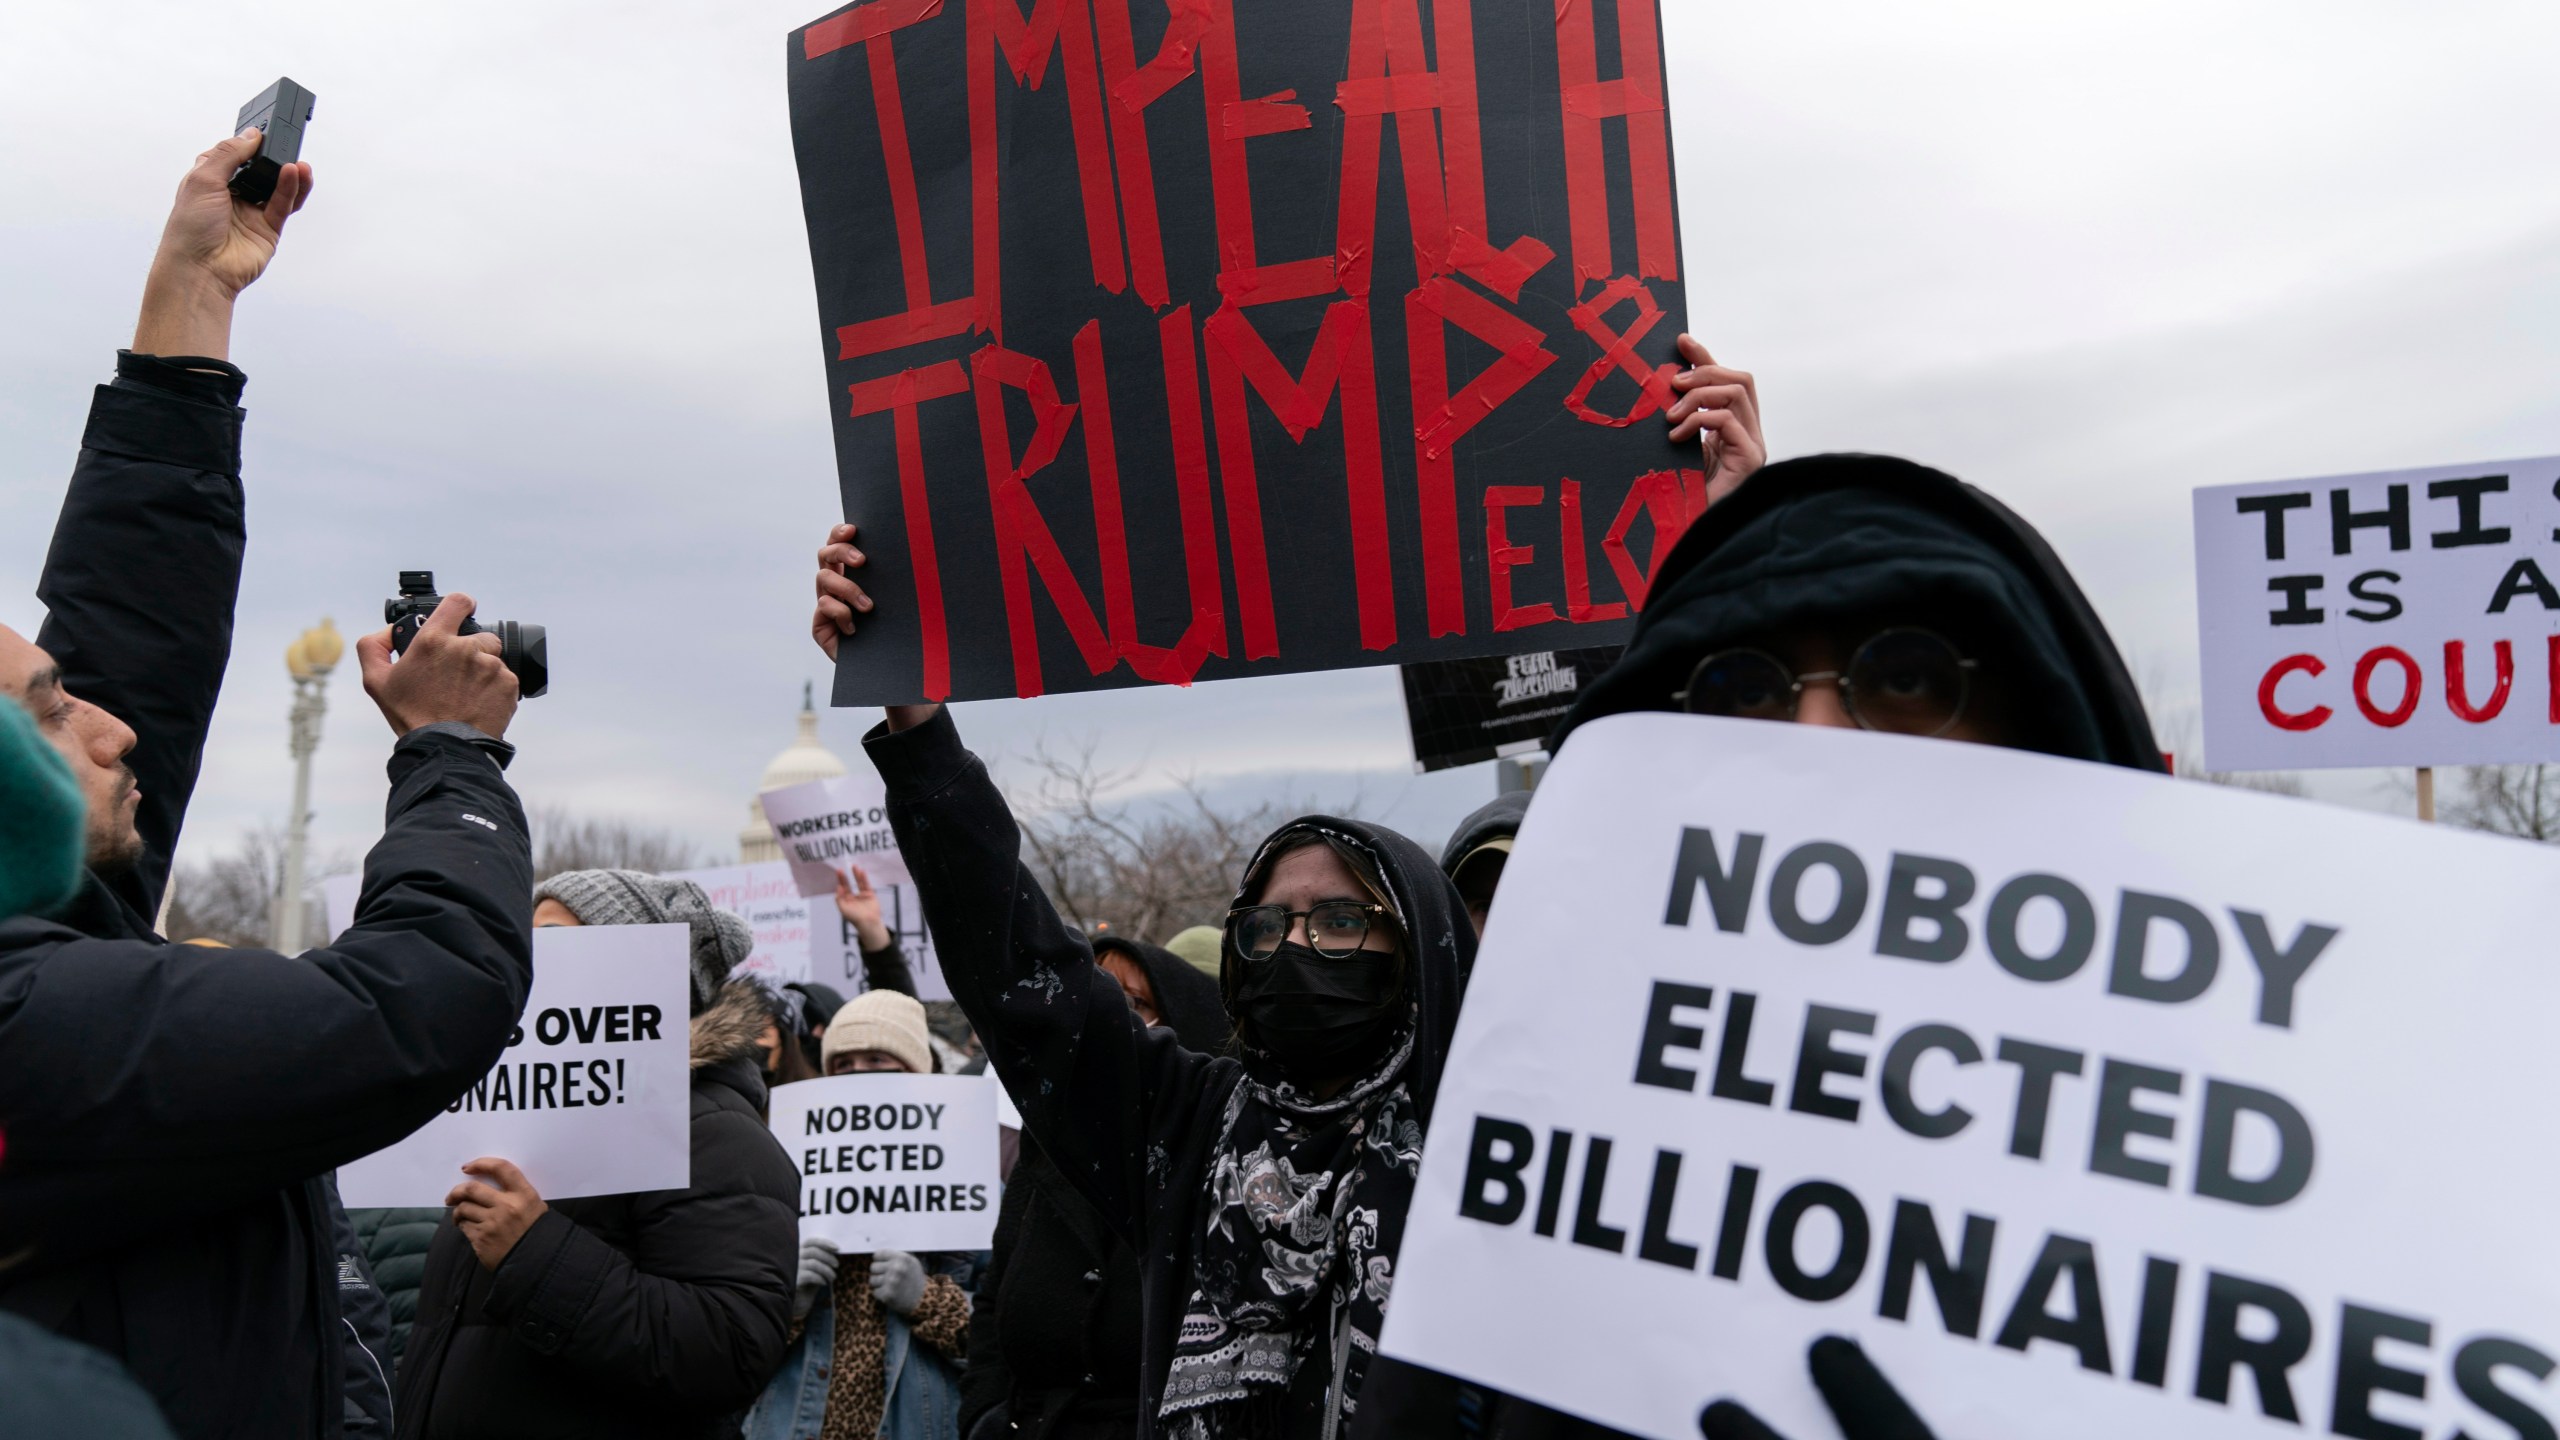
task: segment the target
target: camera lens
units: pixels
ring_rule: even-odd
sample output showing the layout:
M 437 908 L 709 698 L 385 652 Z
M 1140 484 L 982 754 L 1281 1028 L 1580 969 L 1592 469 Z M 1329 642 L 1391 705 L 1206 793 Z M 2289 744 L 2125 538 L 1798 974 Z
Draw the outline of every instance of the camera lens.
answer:
M 546 693 L 548 686 L 547 631 L 542 624 L 505 621 L 499 623 L 503 661 L 518 678 L 521 699 L 537 698 Z

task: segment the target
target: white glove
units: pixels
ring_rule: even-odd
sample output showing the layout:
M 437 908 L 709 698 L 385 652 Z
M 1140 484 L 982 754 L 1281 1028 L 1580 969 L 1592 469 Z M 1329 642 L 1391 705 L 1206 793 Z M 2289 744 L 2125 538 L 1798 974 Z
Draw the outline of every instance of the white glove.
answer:
M 839 1250 L 834 1242 L 819 1237 L 803 1240 L 799 1250 L 798 1275 L 793 1306 L 794 1319 L 804 1318 L 813 1307 L 818 1294 L 832 1286 L 840 1264 Z
M 922 1300 L 926 1284 L 926 1277 L 922 1263 L 915 1255 L 906 1252 L 883 1250 L 875 1254 L 871 1263 L 869 1281 L 872 1294 L 886 1308 L 903 1319 L 911 1317 Z

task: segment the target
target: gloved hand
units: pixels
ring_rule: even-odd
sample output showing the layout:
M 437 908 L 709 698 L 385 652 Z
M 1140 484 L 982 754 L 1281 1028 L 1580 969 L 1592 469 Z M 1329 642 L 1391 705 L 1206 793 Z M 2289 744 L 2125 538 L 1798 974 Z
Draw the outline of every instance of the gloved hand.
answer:
M 1846 1440 L 1935 1440 L 1931 1431 L 1855 1342 L 1839 1336 L 1825 1336 L 1813 1342 L 1808 1357 L 1810 1373 Z M 1705 1440 L 1785 1440 L 1750 1411 L 1727 1399 L 1707 1405 L 1697 1421 Z
M 871 1263 L 869 1282 L 872 1294 L 887 1309 L 901 1318 L 911 1318 L 924 1296 L 926 1277 L 922 1263 L 914 1254 L 884 1249 L 875 1254 Z
M 813 1307 L 818 1294 L 832 1286 L 840 1266 L 840 1254 L 836 1243 L 822 1238 L 809 1238 L 800 1245 L 793 1313 L 795 1319 L 805 1318 Z

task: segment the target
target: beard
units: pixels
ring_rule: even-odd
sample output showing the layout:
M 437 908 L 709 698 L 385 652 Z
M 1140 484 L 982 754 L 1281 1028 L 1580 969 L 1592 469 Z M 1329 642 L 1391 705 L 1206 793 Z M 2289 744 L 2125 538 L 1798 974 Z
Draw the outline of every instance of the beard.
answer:
M 120 764 L 110 798 L 91 812 L 86 840 L 88 868 L 104 875 L 129 870 L 141 859 L 144 844 L 128 811 L 139 780 L 130 766 Z

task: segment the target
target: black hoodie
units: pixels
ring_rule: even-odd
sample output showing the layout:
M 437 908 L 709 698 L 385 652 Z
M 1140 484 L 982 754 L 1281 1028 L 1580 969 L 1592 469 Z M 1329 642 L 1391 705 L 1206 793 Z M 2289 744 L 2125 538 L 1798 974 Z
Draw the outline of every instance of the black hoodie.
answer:
M 985 1041 L 995 1070 L 1024 1116 L 1029 1135 L 1141 1257 L 1141 1375 L 1136 1435 L 1152 1435 L 1202 1232 L 1208 1166 L 1228 1099 L 1246 1076 L 1241 1060 L 1190 1050 L 1168 1031 L 1140 1026 L 1115 980 L 1094 965 L 1086 937 L 1061 920 L 1022 861 L 1020 830 L 982 764 L 963 747 L 947 709 L 901 733 L 875 727 L 863 743 L 886 783 L 890 816 L 955 998 Z M 1326 819 L 1320 823 L 1355 837 L 1378 858 L 1391 899 L 1407 927 L 1418 1021 L 1407 1085 L 1427 1124 L 1475 947 L 1455 892 L 1424 850 L 1399 834 L 1357 822 Z
M 1896 606 L 1926 606 L 1963 613 L 1999 650 L 1998 662 L 2015 668 L 2022 683 L 2014 687 L 2035 726 L 2037 750 L 2138 769 L 2165 769 L 2136 687 L 2102 623 L 2056 554 L 2032 527 L 1996 499 L 1942 472 L 1894 457 L 1833 453 L 1769 465 L 1692 525 L 1662 563 L 1629 646 L 1618 663 L 1584 691 L 1549 742 L 1552 752 L 1582 723 L 1608 714 L 1675 708 L 1672 699 L 1704 653 L 1783 624 Z

